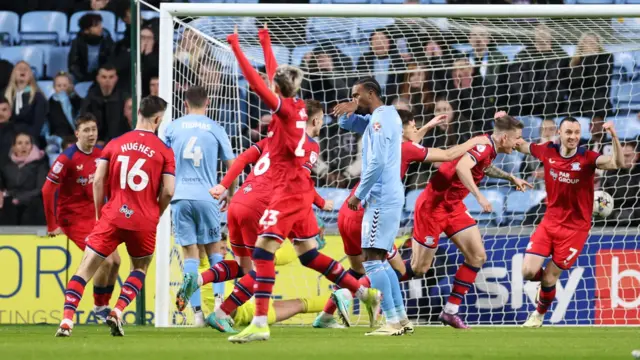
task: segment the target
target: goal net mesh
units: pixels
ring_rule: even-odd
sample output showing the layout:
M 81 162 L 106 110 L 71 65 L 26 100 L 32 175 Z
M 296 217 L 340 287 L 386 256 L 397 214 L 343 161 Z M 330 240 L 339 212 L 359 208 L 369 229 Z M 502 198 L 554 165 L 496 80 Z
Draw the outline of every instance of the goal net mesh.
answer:
M 584 146 L 604 154 L 611 154 L 610 139 L 601 131 L 604 121 L 613 121 L 621 139 L 625 139 L 625 159 L 634 168 L 597 173 L 596 189 L 603 189 L 614 197 L 614 213 L 606 219 L 595 219 L 594 229 L 574 268 L 562 276 L 557 289 L 557 297 L 545 321 L 550 324 L 640 324 L 638 293 L 640 274 L 636 269 L 640 259 L 638 225 L 640 221 L 639 180 L 635 142 L 640 132 L 640 79 L 637 75 L 640 68 L 640 20 L 632 19 L 345 18 L 174 17 L 173 60 L 173 78 L 172 118 L 184 115 L 184 91 L 192 85 L 205 85 L 210 95 L 209 116 L 224 126 L 238 154 L 266 135 L 271 114 L 243 78 L 225 39 L 237 26 L 243 50 L 257 69 L 264 73 L 264 59 L 256 32 L 266 24 L 270 31 L 277 63 L 299 66 L 306 74 L 299 96 L 320 101 L 325 106 L 325 124 L 318 139 L 322 152 L 313 173 L 320 194 L 336 201 L 336 212 L 318 212 L 325 222 L 327 234 L 337 235 L 337 210 L 359 179 L 361 168 L 361 136 L 340 129 L 331 111 L 336 104 L 350 100 L 351 86 L 358 77 L 372 75 L 381 83 L 386 103 L 413 111 L 418 129 L 436 115 L 447 113 L 447 122 L 434 128 L 419 142 L 426 147 L 448 148 L 479 134 L 490 132 L 495 112 L 502 109 L 524 122 L 523 138 L 536 143 L 555 139 L 559 121 L 570 114 L 581 122 Z M 479 222 L 488 259 L 460 309 L 470 325 L 521 324 L 535 307 L 537 283 L 526 283 L 520 274 L 523 255 L 531 234 L 545 211 L 545 192 L 540 162 L 516 152 L 496 158 L 497 167 L 534 183 L 535 190 L 517 194 L 506 181 L 486 178 L 480 188 L 493 205 L 493 213 L 483 213 L 474 198 L 465 199 L 470 214 Z M 464 258 L 448 239 L 442 238 L 431 270 L 426 276 L 403 284 L 409 315 L 418 324 L 434 323 L 448 297 L 455 272 Z M 296 262 L 279 268 L 274 295 L 276 300 L 327 295 L 330 291 L 329 283 Z M 440 164 L 413 164 L 407 173 L 405 214 L 397 242 L 405 259 L 411 256 L 410 238 L 415 200 Z M 171 258 L 171 300 L 182 278 L 181 250 L 174 246 Z M 324 251 L 348 266 L 339 236 L 328 236 Z M 171 325 L 189 325 L 193 319 L 189 310 L 180 315 L 171 305 Z M 309 324 L 314 315 L 293 317 L 288 323 Z M 366 322 L 355 303 L 353 320 L 360 325 Z

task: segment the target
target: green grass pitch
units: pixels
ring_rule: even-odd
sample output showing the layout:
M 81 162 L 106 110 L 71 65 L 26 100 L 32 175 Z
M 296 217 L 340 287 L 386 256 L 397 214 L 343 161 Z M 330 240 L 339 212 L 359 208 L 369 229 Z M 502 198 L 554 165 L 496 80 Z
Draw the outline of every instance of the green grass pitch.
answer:
M 365 328 L 354 328 L 343 330 L 320 330 L 298 327 L 272 327 L 270 341 L 239 345 L 229 343 L 225 335 L 210 329 L 156 329 L 152 327 L 126 326 L 124 338 L 111 338 L 107 327 L 97 326 L 76 326 L 72 338 L 54 338 L 56 327 L 50 326 L 0 326 L 0 352 L 2 359 L 86 359 L 91 360 L 112 359 L 190 359 L 258 360 L 275 359 L 346 359 L 388 360 L 395 359 L 545 359 L 632 359 L 631 350 L 640 347 L 639 329 L 630 328 L 544 328 L 536 330 L 527 330 L 519 328 L 475 328 L 470 331 L 459 331 L 443 327 L 418 327 L 415 334 L 398 337 L 364 337 Z

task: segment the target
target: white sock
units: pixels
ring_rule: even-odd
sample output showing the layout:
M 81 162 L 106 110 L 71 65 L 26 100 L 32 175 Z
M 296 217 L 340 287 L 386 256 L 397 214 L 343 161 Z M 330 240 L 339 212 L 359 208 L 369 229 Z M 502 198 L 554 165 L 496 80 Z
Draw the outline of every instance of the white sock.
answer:
M 61 321 L 61 325 L 66 325 L 70 328 L 72 329 L 74 325 L 73 321 L 69 319 L 64 319 Z
M 252 319 L 252 324 L 258 327 L 265 327 L 268 325 L 267 316 L 254 316 L 253 321 Z
M 329 314 L 324 312 L 323 310 L 320 314 L 321 315 L 321 319 L 326 321 L 327 320 L 333 319 L 333 314 Z
M 116 313 L 117 317 L 121 319 L 122 317 L 122 311 L 120 309 L 116 308 L 115 308 L 112 310 Z
M 544 314 L 541 314 L 536 308 L 535 313 L 540 317 L 544 317 Z
M 197 282 L 198 286 L 198 287 L 202 287 L 203 283 L 203 279 L 201 274 L 198 274 Z
M 229 314 L 226 314 L 219 306 L 215 311 L 216 318 L 217 317 L 223 319 L 225 319 L 229 317 Z
M 444 309 L 444 312 L 448 314 L 457 314 L 459 310 L 459 305 L 447 302 Z
M 367 293 L 367 288 L 361 285 L 358 289 L 355 294 L 358 299 L 363 300 L 367 300 L 367 296 L 368 292 Z

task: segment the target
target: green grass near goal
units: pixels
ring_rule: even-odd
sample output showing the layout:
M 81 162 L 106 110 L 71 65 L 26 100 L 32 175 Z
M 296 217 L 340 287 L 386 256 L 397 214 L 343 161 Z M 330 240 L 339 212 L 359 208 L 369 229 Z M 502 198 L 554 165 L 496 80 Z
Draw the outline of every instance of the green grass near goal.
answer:
M 56 327 L 35 325 L 23 326 L 0 326 L 0 357 L 4 359 L 84 359 L 93 360 L 110 359 L 169 359 L 173 360 L 220 359 L 228 360 L 305 359 L 360 359 L 375 360 L 408 359 L 563 359 L 632 359 L 631 350 L 640 348 L 639 330 L 634 328 L 544 328 L 537 330 L 527 330 L 519 328 L 477 328 L 465 332 L 443 327 L 429 327 L 417 328 L 414 335 L 390 338 L 382 337 L 364 337 L 365 328 L 355 328 L 344 330 L 320 330 L 298 327 L 272 327 L 272 340 L 241 345 L 228 343 L 225 335 L 210 329 L 160 329 L 130 326 L 125 328 L 126 336 L 122 338 L 111 338 L 107 327 L 97 326 L 76 326 L 72 338 L 54 338 Z

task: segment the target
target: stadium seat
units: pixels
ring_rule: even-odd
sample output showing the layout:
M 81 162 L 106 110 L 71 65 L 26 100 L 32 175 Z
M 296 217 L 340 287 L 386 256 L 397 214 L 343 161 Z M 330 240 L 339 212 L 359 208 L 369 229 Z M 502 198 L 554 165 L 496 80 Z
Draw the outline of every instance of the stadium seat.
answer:
M 542 202 L 546 196 L 546 192 L 543 190 L 529 190 L 531 191 L 521 192 L 513 191 L 508 194 L 506 202 L 506 216 L 507 216 L 514 220 L 523 220 L 525 213 L 534 206 Z
M 67 26 L 67 17 L 63 12 L 49 11 L 34 11 L 25 13 L 21 18 L 20 37 L 22 43 L 29 42 L 44 42 L 55 43 L 59 45 L 68 41 Z
M 358 44 L 338 44 L 337 46 L 342 53 L 351 58 L 354 66 L 357 66 L 358 61 L 360 57 L 368 51 L 369 51 L 369 43 L 360 43 Z
M 348 18 L 325 18 L 315 17 L 310 19 L 307 25 L 307 40 L 310 42 L 320 42 L 326 40 L 330 40 L 338 42 L 345 42 L 356 38 L 357 30 L 356 20 Z
M 76 84 L 75 84 L 74 88 L 76 93 L 77 94 L 81 97 L 84 98 L 86 97 L 90 87 L 92 86 L 93 82 L 81 82 Z
M 53 81 L 47 80 L 45 81 L 39 81 L 37 82 L 38 86 L 44 94 L 47 99 L 48 99 L 55 93 Z
M 295 66 L 300 66 L 300 65 L 305 54 L 312 51 L 316 46 L 317 45 L 306 45 L 302 46 L 299 46 L 293 49 L 291 56 L 291 64 Z
M 382 0 L 382 4 L 404 4 L 404 0 Z
M 358 30 L 359 40 L 368 41 L 371 33 L 378 29 L 384 28 L 392 25 L 395 23 L 395 19 L 391 18 L 357 18 L 356 23 Z
M 486 190 L 481 190 L 481 192 L 492 205 L 492 213 L 484 213 L 481 207 L 473 195 L 469 194 L 463 201 L 469 212 L 476 220 L 481 221 L 488 222 L 492 221 L 499 225 L 502 221 L 504 211 L 505 195 L 501 192 L 497 190 Z
M 618 83 L 614 90 L 616 94 L 616 108 L 624 110 L 640 110 L 640 80 L 635 82 L 628 82 Z
M 24 60 L 29 64 L 34 72 L 36 79 L 41 78 L 44 74 L 43 68 L 44 66 L 44 51 L 36 46 L 18 46 L 3 48 L 0 52 L 0 57 L 1 57 L 11 62 L 15 65 L 18 61 Z
M 638 65 L 634 57 L 634 53 L 624 51 L 626 52 L 613 52 L 613 61 L 614 65 L 613 72 L 613 77 L 618 79 L 621 81 L 628 81 L 632 80 L 635 75 L 635 67 Z
M 328 211 L 317 210 L 320 217 L 326 221 L 336 221 L 340 207 L 342 206 L 349 196 L 350 190 L 346 189 L 330 188 L 317 188 L 318 194 L 326 200 L 334 200 L 334 210 L 330 212 Z
M 581 126 L 581 138 L 586 139 L 591 139 L 590 124 L 591 119 L 586 117 L 575 117 L 579 122 Z M 565 117 L 558 117 L 554 119 L 557 125 L 561 124 L 560 123 L 564 118 Z
M 567 55 L 571 56 L 575 53 L 576 47 L 576 45 L 562 45 L 561 47 L 567 54 Z
M 208 34 L 214 31 L 212 35 L 218 38 L 225 39 L 227 35 L 233 33 L 235 25 L 238 25 L 238 31 L 241 36 L 244 35 L 252 37 L 257 37 L 257 33 L 258 31 L 255 17 L 215 17 L 211 19 L 210 24 L 212 28 L 208 30 Z
M 103 25 L 103 29 L 109 32 L 112 38 L 115 38 L 116 30 L 116 17 L 113 12 L 107 11 L 81 11 L 73 14 L 69 21 L 69 32 L 72 38 L 74 38 L 80 30 L 78 22 L 80 18 L 84 15 L 88 13 L 99 13 L 102 17 Z
M 116 32 L 114 41 L 118 41 L 124 38 L 126 30 L 126 24 L 122 19 L 118 18 L 117 21 L 116 28 Z
M 640 134 L 640 122 L 637 117 L 637 113 L 631 113 L 630 115 L 624 116 L 619 115 L 613 118 L 609 118 L 606 120 L 613 120 L 618 135 L 620 139 L 636 139 Z
M 512 174 L 517 174 L 520 170 L 524 155 L 521 153 L 513 151 L 511 154 L 499 153 L 493 163 L 496 167 L 506 172 Z M 509 185 L 509 182 L 507 180 L 484 177 L 484 184 L 503 185 Z
M 501 45 L 497 46 L 498 51 L 507 56 L 507 57 L 509 61 L 513 61 L 518 53 L 522 50 L 523 50 L 525 46 L 523 45 Z
M 332 0 L 331 3 L 336 4 L 369 4 L 373 2 L 370 0 Z
M 524 125 L 522 135 L 525 140 L 530 141 L 538 139 L 540 136 L 540 127 L 543 119 L 539 117 L 533 116 L 523 116 L 518 118 Z
M 576 0 L 576 4 L 615 4 L 616 1 L 614 0 Z
M 46 78 L 53 78 L 58 72 L 62 71 L 66 71 L 68 67 L 68 61 L 67 61 L 70 48 L 68 47 L 53 47 L 48 51 L 48 55 L 45 55 Z
M 469 44 L 463 43 L 465 44 L 453 44 L 452 47 L 456 50 L 463 54 L 469 54 L 472 50 L 472 46 Z
M 142 19 L 146 20 L 150 20 L 155 18 L 159 18 L 160 16 L 159 12 L 151 10 L 145 10 L 140 12 L 141 16 Z M 121 21 L 119 18 L 119 22 Z M 240 2 L 242 1 L 237 1 Z
M 412 190 L 407 193 L 405 200 L 404 210 L 410 213 L 412 213 L 415 211 L 415 207 L 417 199 L 422 191 L 424 191 L 422 189 L 418 189 L 416 190 Z
M 430 4 L 447 4 L 447 1 L 445 0 L 430 0 Z
M 331 2 L 331 0 L 310 0 L 310 3 L 313 4 L 330 4 Z
M 228 0 L 225 2 L 230 3 L 243 3 L 252 4 L 256 4 L 260 1 L 258 0 Z
M 8 11 L 0 11 L 0 34 L 2 41 L 0 42 L 6 42 L 9 44 L 13 44 L 19 42 L 19 17 L 16 13 Z
M 193 3 L 223 3 L 226 1 L 224 0 L 188 0 L 188 2 Z

